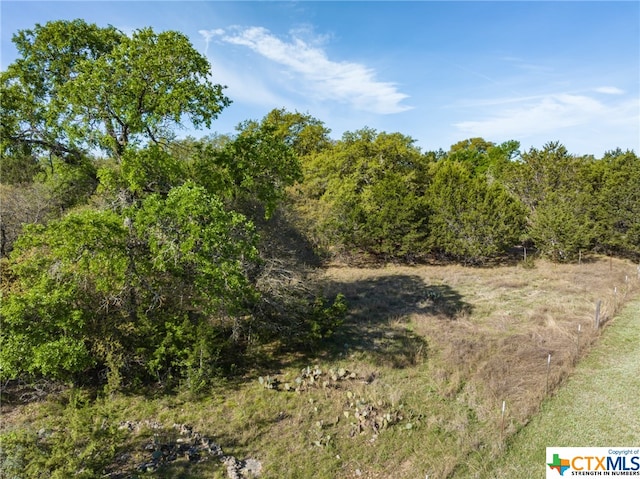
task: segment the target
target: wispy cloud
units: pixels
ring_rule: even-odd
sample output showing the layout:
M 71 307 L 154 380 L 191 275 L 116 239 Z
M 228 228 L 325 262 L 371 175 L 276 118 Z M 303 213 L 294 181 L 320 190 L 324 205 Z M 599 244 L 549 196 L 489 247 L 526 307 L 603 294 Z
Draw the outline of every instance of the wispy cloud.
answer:
M 262 27 L 231 27 L 226 30 L 219 29 L 199 31 L 208 44 L 213 40 L 233 45 L 246 47 L 266 59 L 286 68 L 286 72 L 290 77 L 290 88 L 294 90 L 302 88 L 317 101 L 331 100 L 350 105 L 354 108 L 362 111 L 380 114 L 394 114 L 412 108 L 401 103 L 409 96 L 399 91 L 395 83 L 376 80 L 376 72 L 363 64 L 345 61 L 336 61 L 329 59 L 326 53 L 317 42 L 310 42 L 302 38 L 301 31 L 292 31 L 287 42 Z
M 559 95 L 545 97 L 534 104 L 524 103 L 519 103 L 516 107 L 504 109 L 480 120 L 464 121 L 454 124 L 457 129 L 472 136 L 481 136 L 494 137 L 498 135 L 515 136 L 524 136 L 556 131 L 560 128 L 574 126 L 584 119 L 585 112 L 590 115 L 603 108 L 599 103 L 583 96 Z
M 553 68 L 549 66 L 544 64 L 531 62 L 519 57 L 505 56 L 500 59 L 505 62 L 512 67 L 521 70 L 525 71 L 529 73 L 549 73 L 553 71 Z
M 262 107 L 270 108 L 279 107 L 289 107 L 289 102 L 285 98 L 278 94 L 261 81 L 259 75 L 251 74 L 241 74 L 236 69 L 223 67 L 221 62 L 213 61 L 213 69 L 215 82 L 226 86 L 225 94 L 231 98 L 234 102 L 241 102 Z
M 495 109 L 493 113 L 476 120 L 461 121 L 453 124 L 459 131 L 469 137 L 476 136 L 488 138 L 533 138 L 547 135 L 549 139 L 563 138 L 568 134 L 573 135 L 575 131 L 581 131 L 586 141 L 595 134 L 616 137 L 621 129 L 628 130 L 630 125 L 638 125 L 638 99 L 620 98 L 618 102 L 607 103 L 586 95 L 558 93 L 548 95 L 514 99 L 510 102 L 504 99 L 484 101 L 484 105 L 509 105 Z M 617 94 L 619 90 L 605 87 L 605 91 L 594 89 L 602 93 Z M 471 109 L 467 114 L 475 114 Z
M 624 90 L 622 90 L 616 87 L 606 86 L 605 86 L 594 89 L 595 92 L 611 95 L 621 95 L 625 93 Z

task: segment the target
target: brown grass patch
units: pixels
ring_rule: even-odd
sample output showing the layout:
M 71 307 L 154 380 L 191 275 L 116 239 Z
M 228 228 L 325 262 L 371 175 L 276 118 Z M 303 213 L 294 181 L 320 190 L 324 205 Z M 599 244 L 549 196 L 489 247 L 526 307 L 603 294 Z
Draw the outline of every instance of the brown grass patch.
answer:
M 424 340 L 423 347 L 429 350 L 430 372 L 444 398 L 463 397 L 474 407 L 479 418 L 493 415 L 506 400 L 513 429 L 526 423 L 546 394 L 550 394 L 569 375 L 577 361 L 600 334 L 594 328 L 595 302 L 602 299 L 601 323 L 611 318 L 626 300 L 637 294 L 640 286 L 635 265 L 623 260 L 595 257 L 591 262 L 573 265 L 559 265 L 539 260 L 533 269 L 510 266 L 491 269 L 481 269 L 458 266 L 391 266 L 375 269 L 334 267 L 327 270 L 323 279 L 331 289 L 342 291 L 353 308 L 350 323 L 352 333 L 360 333 L 366 345 L 367 329 L 393 331 L 396 336 L 405 328 Z M 381 354 L 390 358 L 398 357 L 398 353 L 389 349 Z M 408 366 L 409 361 L 396 361 L 396 366 Z

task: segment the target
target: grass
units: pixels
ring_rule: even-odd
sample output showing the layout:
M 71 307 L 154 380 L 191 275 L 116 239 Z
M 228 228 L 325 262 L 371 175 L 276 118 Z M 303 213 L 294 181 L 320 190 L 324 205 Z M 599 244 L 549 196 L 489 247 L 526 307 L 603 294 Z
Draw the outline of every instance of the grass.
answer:
M 424 341 L 431 352 L 430 361 L 433 376 L 450 394 L 466 392 L 470 394 L 480 392 L 484 405 L 492 411 L 500 407 L 503 400 L 510 404 L 511 420 L 522 423 L 537 409 L 546 392 L 547 360 L 551 353 L 550 388 L 555 387 L 573 367 L 578 357 L 598 337 L 592 328 L 596 300 L 602 299 L 602 318 L 610 318 L 623 301 L 633 294 L 637 285 L 635 268 L 622 262 L 609 263 L 603 260 L 590 264 L 560 266 L 540 261 L 536 269 L 524 269 L 514 266 L 495 269 L 475 269 L 451 266 L 445 267 L 411 268 L 393 267 L 377 270 L 335 269 L 326 274 L 344 291 L 359 320 L 351 334 L 360 337 L 368 356 L 376 361 L 376 341 L 381 342 L 380 335 L 409 330 Z M 408 360 L 385 352 L 382 362 L 400 363 Z M 435 301 L 428 297 L 431 290 L 439 294 Z M 482 416 L 489 411 L 479 411 Z
M 579 265 L 556 265 L 539 260 L 534 269 L 514 265 L 488 269 L 442 266 L 355 268 L 335 266 L 322 270 L 317 279 L 327 294 L 343 292 L 350 305 L 350 318 L 326 349 L 280 358 L 280 362 L 259 366 L 245 377 L 222 382 L 198 397 L 187 393 L 157 396 L 117 395 L 97 400 L 92 407 L 116 430 L 124 420 L 144 425 L 123 435 L 115 456 L 120 461 L 112 470 L 131 471 L 149 454 L 145 449 L 156 434 L 173 434 L 173 424 L 189 424 L 193 430 L 213 439 L 228 454 L 262 461 L 262 478 L 352 478 L 479 477 L 488 464 L 494 464 L 529 427 L 524 427 L 572 372 L 575 366 L 602 334 L 592 328 L 595 302 L 601 298 L 603 321 L 609 318 L 640 290 L 635 265 L 625 261 L 599 258 Z M 3 404 L 2 432 L 54 430 L 68 433 L 67 416 L 75 414 L 58 393 L 49 400 L 22 405 Z M 225 470 L 217 459 L 193 465 L 181 459 L 156 472 L 138 477 L 226 477 Z M 277 389 L 266 389 L 257 378 L 268 375 L 278 381 Z M 302 369 L 317 366 L 322 372 L 311 379 Z M 506 421 L 501 421 L 501 402 L 507 405 Z M 298 391 L 285 391 L 286 384 L 299 385 Z M 341 367 L 350 373 L 331 378 Z M 547 370 L 548 354 L 552 359 Z
M 638 446 L 640 426 L 640 357 L 640 300 L 636 300 L 626 307 L 607 329 L 598 344 L 578 366 L 565 386 L 543 403 L 541 412 L 519 433 L 511 440 L 506 454 L 480 472 L 476 477 L 485 478 L 512 478 L 517 471 L 529 471 L 534 477 L 544 477 L 546 447 L 577 447 Z M 473 477 L 468 474 L 463 477 Z

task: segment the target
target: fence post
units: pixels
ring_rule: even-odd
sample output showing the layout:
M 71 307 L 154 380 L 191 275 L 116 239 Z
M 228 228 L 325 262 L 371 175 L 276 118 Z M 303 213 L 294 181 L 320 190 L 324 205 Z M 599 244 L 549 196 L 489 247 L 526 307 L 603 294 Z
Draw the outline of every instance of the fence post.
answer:
M 506 405 L 506 401 L 503 400 L 502 404 L 501 421 L 500 443 L 502 449 L 502 446 L 504 438 L 504 422 Z
M 547 362 L 546 381 L 546 395 L 550 394 L 549 393 L 549 381 L 550 367 L 551 357 L 551 353 L 548 354 Z
M 600 312 L 602 301 L 603 300 L 598 300 L 596 304 L 595 316 L 595 320 L 594 325 L 596 330 L 599 329 L 600 325 Z

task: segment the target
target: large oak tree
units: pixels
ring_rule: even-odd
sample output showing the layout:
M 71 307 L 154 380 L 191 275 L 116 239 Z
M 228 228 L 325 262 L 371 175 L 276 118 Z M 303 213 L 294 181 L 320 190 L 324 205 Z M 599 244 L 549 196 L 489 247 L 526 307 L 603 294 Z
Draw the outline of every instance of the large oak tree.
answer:
M 1 75 L 2 113 L 0 119 L 3 156 L 24 155 L 26 149 L 33 154 L 52 154 L 72 162 L 88 150 L 98 148 L 119 160 L 129 145 L 149 142 L 160 143 L 173 136 L 175 128 L 187 120 L 196 126 L 209 125 L 230 101 L 222 94 L 223 86 L 211 82 L 209 61 L 195 50 L 185 35 L 174 31 L 155 33 L 150 27 L 135 31 L 129 36 L 111 26 L 104 28 L 80 20 L 66 21 L 60 20 L 18 32 L 13 38 L 20 57 Z

